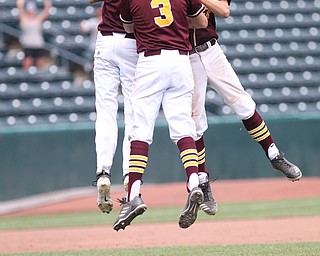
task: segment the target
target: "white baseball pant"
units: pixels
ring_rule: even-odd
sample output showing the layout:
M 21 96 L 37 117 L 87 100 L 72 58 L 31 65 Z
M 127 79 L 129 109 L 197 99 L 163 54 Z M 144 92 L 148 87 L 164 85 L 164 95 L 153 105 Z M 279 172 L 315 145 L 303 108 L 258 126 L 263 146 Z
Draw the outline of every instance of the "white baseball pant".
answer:
M 197 136 L 196 140 L 199 140 L 208 127 L 205 106 L 205 101 L 207 85 L 214 89 L 218 93 L 222 96 L 226 104 L 231 107 L 236 114 L 241 120 L 250 118 L 254 113 L 256 105 L 252 98 L 244 89 L 236 73 L 227 59 L 218 42 L 216 42 L 213 46 L 209 46 L 209 48 L 202 52 L 191 54 L 190 58 L 193 74 L 195 87 L 194 90 L 194 94 L 192 106 L 192 116 L 196 124 Z
M 162 50 L 160 55 L 145 57 L 143 52 L 139 54 L 139 59 L 137 64 L 136 75 L 134 79 L 132 96 L 133 118 L 134 123 L 130 136 L 130 140 L 139 140 L 151 144 L 153 137 L 154 127 L 161 105 L 168 123 L 170 136 L 171 140 L 176 143 L 181 139 L 185 137 L 190 137 L 195 138 L 195 124 L 191 116 L 192 97 L 194 85 L 191 67 L 188 55 L 180 55 L 177 50 Z
M 129 166 L 130 144 L 128 137 L 132 124 L 131 113 L 132 109 L 131 104 L 130 97 L 132 90 L 132 83 L 136 67 L 138 56 L 136 49 L 136 41 L 133 39 L 125 38 L 125 34 L 119 33 L 113 33 L 113 36 L 103 36 L 98 32 L 94 57 L 94 76 L 96 100 L 96 112 L 97 116 L 95 126 L 96 131 L 95 142 L 96 146 L 97 168 L 96 173 L 99 174 L 104 170 L 110 174 L 110 170 L 113 163 L 113 158 L 116 150 L 118 137 L 118 125 L 117 121 L 118 101 L 118 95 L 121 84 L 122 92 L 124 99 L 124 115 L 125 129 L 122 152 L 123 152 L 123 175 L 128 173 Z

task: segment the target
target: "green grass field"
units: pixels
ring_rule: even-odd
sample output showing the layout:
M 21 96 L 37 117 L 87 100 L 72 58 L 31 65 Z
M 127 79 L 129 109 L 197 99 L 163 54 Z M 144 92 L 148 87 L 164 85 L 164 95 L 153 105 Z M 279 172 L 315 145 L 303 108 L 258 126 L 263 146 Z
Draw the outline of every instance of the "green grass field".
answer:
M 103 256 L 101 255 L 110 256 L 192 256 L 196 255 L 203 256 L 319 256 L 320 248 L 320 242 L 318 243 L 297 243 L 275 244 L 258 244 L 248 245 L 204 246 L 167 247 L 140 248 L 126 249 L 91 250 L 79 251 L 48 252 L 34 253 L 6 254 L 0 254 L 4 256 L 71 256 Z
M 315 199 L 307 199 L 267 202 L 226 203 L 219 204 L 219 209 L 218 213 L 214 218 L 218 220 L 258 218 L 284 217 L 291 216 L 305 216 L 320 215 L 320 198 Z M 56 227 L 86 226 L 101 225 L 102 222 L 106 225 L 112 225 L 117 216 L 118 212 L 116 210 L 111 212 L 109 215 L 101 214 L 98 210 L 94 212 L 53 214 L 7 217 L 0 217 L 0 230 L 21 229 L 43 228 Z M 169 222 L 175 222 L 180 213 L 182 208 L 172 207 L 174 208 L 150 208 L 144 213 L 143 218 L 136 218 L 135 223 Z M 213 218 L 199 211 L 198 221 L 205 220 L 210 220 Z
M 84 251 L 28 253 L 6 254 L 0 254 L 1 255 L 28 255 L 77 256 L 87 255 L 94 256 L 99 255 L 118 256 L 123 255 L 128 256 L 135 255 L 144 256 L 148 255 L 153 256 L 165 256 L 176 255 L 193 256 L 197 254 L 203 256 L 209 255 L 212 256 L 269 256 L 320 256 L 320 236 L 319 242 L 314 243 L 257 244 L 251 245 L 205 246 L 161 247 L 129 249 L 88 250 Z M 214 218 L 218 220 L 244 219 L 257 218 L 291 217 L 296 216 L 320 216 L 320 198 L 308 199 L 268 202 L 230 203 L 221 203 L 219 206 L 219 212 Z M 91 226 L 104 224 L 111 225 L 119 212 L 115 211 L 108 215 L 102 214 L 96 210 L 96 212 L 57 214 L 8 217 L 0 217 L 0 230 L 26 229 L 56 227 Z M 181 210 L 180 208 L 150 208 L 144 213 L 143 218 L 137 218 L 134 223 L 172 222 L 176 222 Z M 198 221 L 210 220 L 212 217 L 199 212 Z M 294 232 L 294 226 L 292 231 Z

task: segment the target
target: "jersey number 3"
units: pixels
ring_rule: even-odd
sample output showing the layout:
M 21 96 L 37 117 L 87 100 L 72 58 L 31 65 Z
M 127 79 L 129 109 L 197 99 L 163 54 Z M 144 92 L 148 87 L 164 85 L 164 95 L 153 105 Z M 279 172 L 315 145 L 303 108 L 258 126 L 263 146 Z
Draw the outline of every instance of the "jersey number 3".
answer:
M 156 24 L 160 27 L 165 27 L 170 25 L 173 21 L 173 16 L 172 14 L 170 0 L 151 0 L 151 2 L 150 4 L 153 9 L 158 8 L 159 8 L 161 16 L 155 17 L 154 20 Z

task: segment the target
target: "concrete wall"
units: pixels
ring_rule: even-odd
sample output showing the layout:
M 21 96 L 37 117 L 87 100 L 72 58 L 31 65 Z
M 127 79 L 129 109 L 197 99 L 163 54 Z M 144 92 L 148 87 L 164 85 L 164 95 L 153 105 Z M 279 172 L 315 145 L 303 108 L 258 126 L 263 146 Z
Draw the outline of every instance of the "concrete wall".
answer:
M 95 134 L 93 124 L 83 125 L 76 124 L 71 126 L 51 126 L 31 128 L 0 128 L 0 201 L 8 200 L 41 193 L 76 187 L 91 186 L 91 182 L 95 179 L 95 170 L 96 166 L 94 138 Z M 212 173 L 211 178 L 228 179 L 272 177 L 282 177 L 280 173 L 273 171 L 260 146 L 248 135 L 241 122 L 235 117 L 209 118 L 209 130 L 205 133 L 206 143 L 206 149 L 207 169 Z M 288 117 L 265 118 L 268 126 L 279 148 L 285 153 L 287 158 L 300 166 L 305 176 L 320 176 L 320 118 L 316 116 L 286 116 Z M 153 183 L 185 181 L 186 177 L 179 156 L 179 151 L 169 138 L 166 122 L 159 122 L 155 128 L 154 141 L 150 148 L 149 161 L 144 177 L 144 182 Z M 121 150 L 117 149 L 112 170 L 112 184 L 120 184 L 122 180 L 122 162 Z M 119 140 L 122 140 L 123 128 L 120 123 Z

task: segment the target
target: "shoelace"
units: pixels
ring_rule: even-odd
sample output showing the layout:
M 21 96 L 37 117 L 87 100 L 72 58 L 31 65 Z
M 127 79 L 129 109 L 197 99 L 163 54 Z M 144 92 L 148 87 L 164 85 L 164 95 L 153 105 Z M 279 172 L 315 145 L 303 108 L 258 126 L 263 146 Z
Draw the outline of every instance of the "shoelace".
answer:
M 209 193 L 209 186 L 211 185 L 208 185 L 216 181 L 219 177 L 218 176 L 212 180 L 209 180 L 209 181 L 202 184 L 200 184 L 200 187 L 201 189 L 206 191 L 206 193 L 204 193 L 204 199 L 205 201 L 209 200 L 208 191 Z
M 275 158 L 275 160 L 278 160 L 279 167 L 286 167 L 290 168 L 291 166 L 292 165 L 288 163 L 284 158 L 284 154 L 282 152 L 280 155 Z
M 200 185 L 201 190 L 205 192 L 204 194 L 203 192 L 204 200 L 204 201 L 208 201 L 209 200 L 208 193 L 209 182 L 207 182 L 205 183 Z
M 217 175 L 213 180 L 209 180 L 209 183 L 212 183 L 219 179 L 219 177 Z
M 117 200 L 120 204 L 120 206 L 125 205 L 123 204 L 127 203 L 127 201 L 125 197 L 124 197 L 120 199 L 118 197 Z

